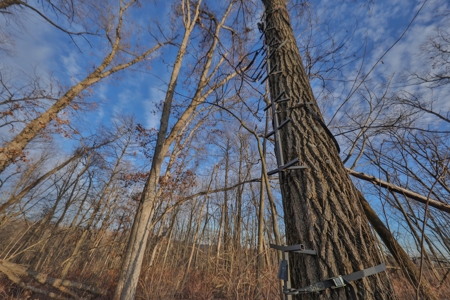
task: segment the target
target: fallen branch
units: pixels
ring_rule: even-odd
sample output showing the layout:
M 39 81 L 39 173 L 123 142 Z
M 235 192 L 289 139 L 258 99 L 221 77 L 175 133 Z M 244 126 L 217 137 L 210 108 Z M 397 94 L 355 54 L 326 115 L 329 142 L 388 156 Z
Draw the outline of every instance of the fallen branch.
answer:
M 80 298 L 79 296 L 67 288 L 68 287 L 89 292 L 98 295 L 105 295 L 106 292 L 88 285 L 67 280 L 63 280 L 51 277 L 46 274 L 40 273 L 35 271 L 29 270 L 24 266 L 4 260 L 0 260 L 0 272 L 4 274 L 13 282 L 17 284 L 21 287 L 37 293 L 43 294 L 49 297 L 57 299 L 68 299 L 54 293 L 39 289 L 33 286 L 27 285 L 22 282 L 21 277 L 30 276 L 42 284 L 48 284 L 64 293 L 69 295 L 76 299 Z
M 25 267 L 4 261 L 5 260 L 0 260 L 0 271 L 7 276 L 9 280 L 10 280 L 22 288 L 29 290 L 36 293 L 42 294 L 54 299 L 59 299 L 64 300 L 68 298 L 66 298 L 49 291 L 43 290 L 27 284 L 23 283 L 19 276 L 24 274 L 26 271 Z
M 27 274 L 31 276 L 37 280 L 39 282 L 44 284 L 46 283 L 56 287 L 57 286 L 62 286 L 74 288 L 81 290 L 82 290 L 95 294 L 100 295 L 104 295 L 107 293 L 106 292 L 91 286 L 81 283 L 65 280 L 56 279 L 44 274 L 29 270 L 27 270 Z

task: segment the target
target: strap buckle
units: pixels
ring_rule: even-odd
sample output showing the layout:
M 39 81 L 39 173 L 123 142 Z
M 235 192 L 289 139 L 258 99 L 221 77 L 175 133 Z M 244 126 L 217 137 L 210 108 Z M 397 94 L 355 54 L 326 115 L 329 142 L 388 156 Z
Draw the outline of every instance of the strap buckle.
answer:
M 344 280 L 342 276 L 340 274 L 339 276 L 331 278 L 330 278 L 333 282 L 335 285 L 336 286 L 330 288 L 334 289 L 340 288 L 346 286 L 346 283 L 345 285 Z

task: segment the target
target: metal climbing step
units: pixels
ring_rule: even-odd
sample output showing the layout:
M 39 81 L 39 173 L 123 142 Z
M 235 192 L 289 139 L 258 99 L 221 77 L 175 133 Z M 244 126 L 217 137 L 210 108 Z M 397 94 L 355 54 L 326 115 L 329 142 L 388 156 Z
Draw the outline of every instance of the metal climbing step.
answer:
M 308 167 L 304 166 L 293 166 L 294 164 L 299 162 L 299 160 L 300 159 L 296 158 L 274 170 L 270 171 L 267 173 L 269 176 L 275 174 L 279 172 L 282 172 L 288 169 L 294 170 L 299 169 L 305 169 Z
M 290 98 L 289 97 L 281 98 L 285 93 L 286 92 L 283 92 L 279 94 L 275 100 L 273 100 L 274 103 L 278 103 L 290 100 Z M 264 109 L 264 111 L 266 111 L 272 106 L 272 102 L 268 104 Z
M 292 252 L 304 254 L 313 255 L 317 255 L 317 253 L 315 250 L 311 250 L 305 249 L 304 245 L 302 244 L 287 246 L 282 246 L 273 244 L 269 244 L 270 246 L 270 248 L 272 248 L 286 252 Z
M 275 66 L 269 70 L 269 71 L 266 77 L 260 82 L 261 84 L 265 82 L 269 77 L 269 76 L 277 74 L 279 74 L 282 72 L 280 71 L 274 71 L 277 69 L 278 65 L 276 63 Z
M 277 130 L 279 130 L 283 127 L 292 120 L 289 118 L 288 118 L 280 124 L 277 128 Z M 267 138 L 274 134 L 275 132 L 276 131 L 272 131 L 270 132 L 266 135 L 266 139 Z
M 279 264 L 278 274 L 278 278 L 284 281 L 285 282 L 283 291 L 285 294 L 289 291 L 286 284 L 289 280 L 288 269 L 288 261 L 286 256 L 286 252 L 290 252 L 311 255 L 317 255 L 316 251 L 315 250 L 305 249 L 304 245 L 302 244 L 288 246 L 282 245 L 269 244 L 271 248 L 282 251 L 282 259 Z

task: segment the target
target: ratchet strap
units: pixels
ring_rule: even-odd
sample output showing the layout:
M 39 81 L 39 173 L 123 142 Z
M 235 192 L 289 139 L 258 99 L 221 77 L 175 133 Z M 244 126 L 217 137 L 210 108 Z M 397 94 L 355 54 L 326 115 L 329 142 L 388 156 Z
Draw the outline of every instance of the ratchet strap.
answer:
M 284 294 L 293 295 L 307 293 L 319 292 L 329 288 L 335 289 L 336 288 L 347 287 L 353 299 L 356 300 L 356 294 L 353 287 L 350 283 L 352 281 L 358 280 L 368 276 L 370 276 L 386 270 L 386 266 L 384 262 L 382 264 L 369 268 L 346 275 L 342 276 L 333 277 L 306 287 L 297 289 L 288 289 Z

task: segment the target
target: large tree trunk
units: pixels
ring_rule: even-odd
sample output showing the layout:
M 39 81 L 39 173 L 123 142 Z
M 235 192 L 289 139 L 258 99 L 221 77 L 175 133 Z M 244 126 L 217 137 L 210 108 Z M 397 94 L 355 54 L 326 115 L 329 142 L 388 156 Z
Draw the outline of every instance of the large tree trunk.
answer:
M 280 130 L 280 139 L 285 163 L 297 158 L 308 169 L 280 171 L 280 179 L 288 244 L 304 244 L 306 248 L 317 250 L 317 256 L 305 256 L 301 254 L 292 254 L 290 260 L 292 287 L 297 288 L 305 287 L 328 278 L 347 274 L 378 265 L 382 262 L 380 253 L 359 200 L 357 193 L 340 159 L 336 143 L 325 127 L 306 75 L 290 23 L 285 0 L 264 0 L 266 28 L 273 28 L 265 31 L 266 41 L 279 41 L 283 46 L 269 47 L 268 54 L 269 59 L 268 67 L 282 73 L 269 75 L 270 97 L 275 98 L 284 91 L 288 101 L 279 102 L 276 109 L 280 123 L 290 117 L 290 122 Z M 396 299 L 388 275 L 383 272 L 351 283 L 355 289 L 358 299 Z M 348 299 L 351 295 L 343 288 L 327 290 L 318 294 L 307 294 L 297 297 L 303 299 Z

